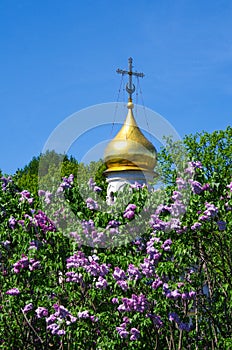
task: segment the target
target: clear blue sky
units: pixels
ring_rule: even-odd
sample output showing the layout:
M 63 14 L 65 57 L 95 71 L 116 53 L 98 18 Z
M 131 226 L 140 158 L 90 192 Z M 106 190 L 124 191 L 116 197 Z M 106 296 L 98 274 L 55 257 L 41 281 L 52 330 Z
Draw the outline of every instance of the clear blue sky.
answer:
M 28 163 L 33 156 L 39 155 L 49 135 L 59 123 L 74 112 L 96 104 L 116 101 L 121 78 L 114 72 L 118 67 L 127 69 L 127 58 L 133 56 L 136 70 L 145 72 L 145 77 L 141 82 L 145 105 L 165 117 L 176 129 L 181 136 L 203 130 L 210 132 L 219 129 L 225 129 L 232 120 L 232 2 L 228 0 L 203 1 L 195 0 L 158 1 L 138 0 L 129 1 L 51 0 L 0 0 L 0 104 L 1 126 L 0 149 L 0 167 L 4 173 L 13 173 Z M 113 116 L 109 116 L 109 122 L 113 121 Z M 89 146 L 83 143 L 82 148 Z

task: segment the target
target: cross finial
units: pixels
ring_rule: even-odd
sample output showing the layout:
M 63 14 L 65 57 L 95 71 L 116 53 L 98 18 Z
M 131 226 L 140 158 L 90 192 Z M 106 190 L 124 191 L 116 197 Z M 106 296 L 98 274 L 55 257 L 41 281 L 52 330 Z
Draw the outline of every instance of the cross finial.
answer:
M 129 96 L 128 98 L 129 102 L 132 102 L 132 94 L 133 94 L 135 90 L 135 86 L 132 82 L 132 77 L 133 75 L 139 77 L 144 77 L 144 75 L 143 73 L 133 72 L 132 69 L 133 68 L 132 61 L 133 61 L 131 57 L 128 60 L 128 71 L 119 69 L 118 68 L 116 72 L 123 75 L 126 74 L 130 75 L 129 76 L 129 80 L 126 86 L 126 91 L 128 92 Z

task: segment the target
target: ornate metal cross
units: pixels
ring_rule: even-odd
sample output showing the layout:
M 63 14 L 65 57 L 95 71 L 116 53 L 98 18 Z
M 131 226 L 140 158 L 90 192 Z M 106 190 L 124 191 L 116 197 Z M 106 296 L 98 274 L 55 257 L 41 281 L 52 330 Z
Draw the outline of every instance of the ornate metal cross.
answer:
M 130 75 L 129 76 L 129 80 L 126 86 L 126 91 L 128 92 L 129 96 L 129 101 L 132 101 L 132 94 L 133 94 L 135 90 L 135 86 L 132 82 L 132 77 L 133 75 L 139 77 L 144 77 L 144 75 L 143 73 L 133 72 L 132 70 L 133 66 L 132 65 L 132 61 L 133 61 L 131 57 L 128 60 L 128 71 L 119 69 L 118 68 L 116 72 L 123 75 L 126 74 Z

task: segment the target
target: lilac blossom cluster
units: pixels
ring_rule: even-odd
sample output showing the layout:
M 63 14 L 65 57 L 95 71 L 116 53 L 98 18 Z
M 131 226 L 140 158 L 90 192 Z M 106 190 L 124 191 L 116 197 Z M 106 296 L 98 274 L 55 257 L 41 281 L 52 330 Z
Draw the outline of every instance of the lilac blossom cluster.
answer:
M 115 267 L 114 271 L 112 275 L 115 280 L 116 280 L 116 284 L 121 287 L 122 290 L 126 291 L 129 287 L 127 282 L 126 281 L 127 277 L 125 271 L 118 267 Z
M 210 203 L 206 202 L 205 204 L 206 210 L 202 213 L 204 214 L 199 217 L 199 220 L 204 221 L 209 221 L 211 219 L 216 217 L 218 213 L 218 208 L 212 203 Z
M 190 179 L 189 182 L 191 186 L 192 190 L 193 193 L 198 195 L 199 194 L 205 191 L 208 191 L 210 189 L 210 185 L 207 183 L 203 185 L 197 181 Z
M 33 310 L 33 304 L 31 303 L 27 304 L 26 304 L 22 310 L 22 312 L 26 314 L 27 313 L 32 310 Z
M 12 288 L 8 290 L 5 292 L 7 295 L 15 296 L 20 294 L 20 292 L 18 288 Z
M 88 319 L 93 322 L 93 323 L 98 322 L 98 317 L 94 316 L 95 315 L 90 315 L 90 312 L 87 310 L 82 310 L 84 311 L 79 311 L 78 314 L 78 318 L 81 319 Z
M 31 210 L 33 216 L 26 214 L 24 216 L 25 220 L 16 220 L 13 216 L 9 218 L 8 224 L 11 229 L 15 229 L 17 224 L 17 223 L 23 227 L 25 227 L 25 221 L 29 222 L 28 223 L 28 228 L 32 227 L 36 229 L 37 230 L 38 228 L 42 230 L 43 234 L 49 231 L 51 232 L 55 232 L 57 230 L 55 225 L 52 220 L 48 218 L 48 217 L 42 210 L 38 210 L 36 214 L 33 209 L 32 212 Z
M 232 191 L 232 181 L 228 186 L 227 184 L 227 189 L 228 187 L 231 193 Z
M 130 335 L 130 340 L 132 341 L 136 341 L 139 337 L 140 336 L 140 332 L 137 328 L 133 327 L 129 329 L 128 328 L 128 327 L 131 322 L 127 317 L 125 317 L 123 318 L 123 322 L 120 326 L 116 327 L 116 329 L 118 333 L 121 338 L 128 338 Z
M 129 204 L 126 208 L 123 214 L 123 217 L 128 219 L 131 220 L 135 217 L 135 212 L 136 208 L 137 208 L 135 204 Z
M 51 199 L 53 195 L 52 194 L 51 192 L 42 190 L 39 190 L 38 192 L 38 196 L 40 197 L 44 197 L 44 201 L 46 204 L 50 204 L 51 203 Z
M 94 182 L 93 178 L 90 178 L 88 182 L 88 184 L 89 188 L 95 192 L 99 193 L 100 192 L 102 191 L 102 187 L 101 189 L 100 187 L 96 185 L 96 182 Z
M 156 231 L 160 231 L 169 232 L 170 230 L 174 230 L 180 234 L 184 232 L 187 228 L 181 226 L 180 217 L 186 213 L 186 206 L 183 202 L 183 195 L 180 191 L 187 188 L 188 184 L 185 179 L 179 178 L 176 180 L 178 191 L 175 190 L 172 195 L 173 202 L 169 205 L 159 204 L 154 213 L 150 217 L 149 223 L 153 229 L 155 234 Z M 164 220 L 163 216 L 164 214 L 167 220 Z
M 104 230 L 99 232 L 95 226 L 95 222 L 91 219 L 89 220 L 84 220 L 81 222 L 82 234 L 82 235 L 76 232 L 72 232 L 71 231 L 70 236 L 74 238 L 77 243 L 81 246 L 84 240 L 85 244 L 91 246 L 95 245 L 104 246 L 107 240 L 111 240 L 113 236 L 118 235 L 119 231 L 119 227 L 120 223 L 118 221 L 114 220 L 110 220 L 105 229 Z M 109 237 L 107 234 L 108 232 L 110 235 Z
M 58 194 L 64 192 L 66 189 L 71 188 L 74 182 L 74 175 L 72 174 L 70 174 L 68 178 L 66 177 L 61 178 L 63 179 L 63 180 L 59 186 L 57 190 L 57 192 Z
M 176 289 L 172 291 L 169 288 L 168 284 L 166 283 L 164 283 L 163 286 L 163 291 L 166 297 L 170 299 L 176 300 L 178 299 L 187 300 L 194 299 L 196 295 L 196 293 L 195 291 L 185 292 L 181 292 L 177 289 Z
M 175 322 L 180 330 L 183 330 L 188 332 L 192 330 L 192 325 L 189 323 L 185 323 L 181 321 L 178 315 L 174 312 L 173 312 L 169 314 L 169 321 L 174 322 Z
M 0 179 L 2 183 L 2 190 L 5 191 L 7 190 L 7 185 L 10 183 L 12 183 L 12 179 L 9 175 L 9 177 L 5 177 L 3 175 Z
M 25 202 L 25 201 L 29 203 L 30 204 L 32 204 L 34 199 L 30 197 L 32 196 L 31 195 L 29 191 L 25 190 L 24 190 L 21 192 L 18 193 L 22 196 L 19 199 L 20 202 Z
M 89 208 L 91 210 L 98 210 L 98 205 L 97 200 L 96 202 L 93 198 L 89 197 L 86 199 L 86 204 L 87 208 Z
M 191 177 L 193 177 L 196 171 L 196 169 L 202 169 L 202 163 L 199 161 L 190 161 L 189 163 L 188 161 L 188 165 L 186 169 L 185 168 L 185 173 Z
M 15 263 L 13 265 L 14 268 L 13 269 L 16 274 L 20 273 L 21 270 L 26 269 L 30 269 L 28 270 L 33 271 L 37 269 L 41 268 L 40 261 L 33 259 L 34 258 L 29 259 L 27 256 L 23 255 L 21 259 Z
M 104 277 L 108 274 L 110 269 L 110 265 L 104 264 L 106 263 L 100 264 L 98 262 L 99 258 L 95 255 L 91 256 L 87 258 L 83 252 L 82 251 L 78 251 L 77 253 L 67 259 L 67 263 L 66 265 L 67 269 L 76 268 L 83 268 L 86 272 L 95 277 L 99 277 L 95 285 L 97 289 L 104 289 L 109 285 Z M 66 273 L 66 281 L 69 282 L 73 282 L 83 284 L 83 277 L 81 273 L 77 273 L 74 271 L 70 271 Z
M 125 297 L 121 299 L 123 303 L 118 306 L 118 311 L 123 312 L 129 312 L 134 311 L 142 313 L 146 310 L 149 304 L 147 299 L 146 299 L 145 295 L 142 294 L 138 295 L 132 294 L 132 297 L 130 298 Z
M 72 315 L 64 306 L 56 304 L 53 305 L 53 306 L 55 310 L 55 313 L 51 314 L 50 316 L 46 318 L 47 328 L 47 329 L 51 331 L 52 334 L 63 335 L 65 334 L 65 331 L 62 329 L 60 329 L 61 324 L 64 322 L 62 322 L 63 320 L 66 325 L 69 325 L 76 322 L 77 318 Z
M 150 313 L 145 316 L 149 318 L 152 320 L 153 324 L 157 329 L 158 327 L 158 329 L 163 327 L 163 321 L 162 321 L 160 316 L 159 315 L 155 315 L 155 314 Z

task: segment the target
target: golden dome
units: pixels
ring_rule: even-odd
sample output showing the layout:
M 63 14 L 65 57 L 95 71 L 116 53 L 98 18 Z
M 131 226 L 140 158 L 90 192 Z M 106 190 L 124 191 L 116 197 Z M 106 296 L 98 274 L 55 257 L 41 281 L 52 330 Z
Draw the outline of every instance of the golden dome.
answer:
M 155 148 L 151 142 L 145 137 L 139 128 L 134 117 L 132 109 L 133 109 L 133 104 L 130 100 L 127 105 L 128 109 L 128 113 L 124 123 L 122 127 L 118 133 L 112 141 L 110 141 L 105 150 L 104 157 L 104 161 L 107 167 L 106 173 L 110 172 L 123 171 L 132 171 L 130 170 L 145 171 L 150 173 L 154 173 L 154 168 L 156 164 L 157 160 L 157 152 Z

